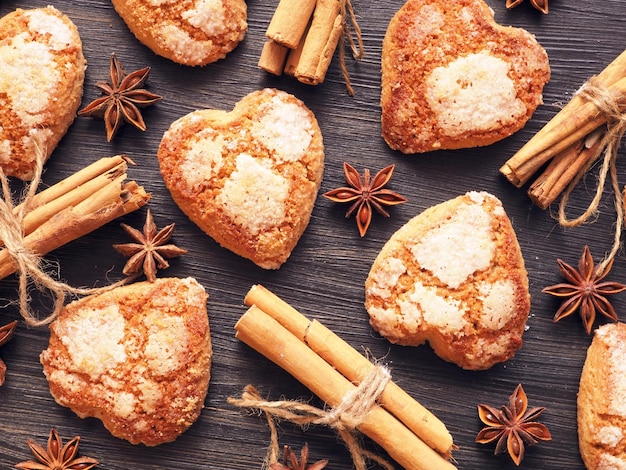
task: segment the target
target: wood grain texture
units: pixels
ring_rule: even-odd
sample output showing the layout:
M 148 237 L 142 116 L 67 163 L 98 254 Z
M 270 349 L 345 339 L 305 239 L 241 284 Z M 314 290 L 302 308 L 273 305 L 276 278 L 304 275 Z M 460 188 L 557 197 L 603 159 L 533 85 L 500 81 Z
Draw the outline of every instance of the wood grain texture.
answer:
M 196 424 L 174 443 L 154 448 L 134 446 L 110 436 L 98 420 L 82 420 L 52 400 L 37 357 L 49 341 L 47 328 L 30 329 L 20 324 L 12 341 L 0 350 L 8 369 L 7 381 L 0 389 L 0 469 L 31 457 L 25 441 L 31 437 L 43 445 L 52 426 L 66 439 L 81 434 L 81 453 L 99 459 L 103 469 L 260 469 L 270 435 L 263 419 L 227 405 L 228 396 L 238 396 L 246 384 L 254 384 L 267 398 L 303 398 L 318 401 L 294 379 L 234 338 L 233 326 L 245 309 L 242 301 L 251 284 L 262 283 L 311 318 L 318 319 L 359 350 L 367 349 L 390 364 L 394 380 L 446 423 L 459 449 L 454 454 L 460 469 L 513 469 L 515 465 L 505 456 L 493 457 L 493 448 L 473 442 L 481 427 L 476 410 L 477 403 L 503 404 L 519 382 L 523 384 L 531 406 L 547 406 L 542 420 L 552 432 L 553 440 L 528 449 L 521 468 L 583 470 L 578 451 L 576 427 L 576 397 L 581 369 L 590 340 L 577 317 L 551 323 L 559 302 L 540 292 L 543 287 L 560 281 L 555 258 L 575 264 L 586 243 L 597 260 L 611 248 L 613 217 L 608 193 L 595 223 L 572 229 L 561 229 L 549 213 L 533 206 L 523 190 L 514 189 L 498 172 L 499 167 L 566 103 L 585 79 L 601 70 L 626 47 L 626 0 L 551 0 L 549 15 L 542 15 L 527 2 L 507 12 L 503 0 L 487 0 L 500 23 L 528 28 L 549 52 L 553 78 L 544 90 L 544 102 L 526 127 L 513 136 L 490 147 L 408 156 L 390 151 L 380 136 L 380 57 L 382 41 L 389 20 L 402 5 L 401 1 L 352 0 L 364 35 L 365 57 L 360 63 L 347 62 L 356 96 L 348 96 L 335 58 L 324 84 L 312 88 L 287 77 L 271 77 L 256 66 L 276 0 L 249 0 L 249 30 L 243 43 L 224 60 L 202 68 L 187 68 L 162 59 L 137 42 L 107 0 L 55 0 L 54 5 L 72 18 L 81 33 L 88 65 L 83 105 L 98 95 L 94 82 L 107 78 L 110 53 L 115 52 L 128 72 L 146 65 L 153 67 L 147 86 L 165 99 L 145 111 L 146 133 L 124 126 L 111 144 L 106 142 L 102 121 L 78 118 L 45 167 L 44 185 L 52 184 L 103 156 L 125 153 L 137 163 L 128 173 L 154 195 L 149 206 L 159 227 L 175 221 L 174 243 L 188 249 L 190 254 L 174 260 L 163 276 L 195 276 L 208 290 L 214 357 L 211 384 L 202 415 Z M 155 156 L 162 134 L 175 119 L 198 108 L 229 109 L 246 94 L 263 87 L 277 87 L 300 97 L 316 114 L 325 140 L 326 164 L 322 193 L 343 184 L 342 161 L 374 171 L 394 162 L 396 170 L 390 187 L 410 199 L 408 203 L 391 209 L 391 219 L 375 217 L 366 238 L 360 239 L 354 219 L 344 220 L 345 207 L 318 197 L 310 225 L 287 263 L 279 271 L 265 271 L 220 248 L 181 213 L 164 186 Z M 437 358 L 427 346 L 412 348 L 392 346 L 371 330 L 363 303 L 365 278 L 378 251 L 395 230 L 420 211 L 470 190 L 486 190 L 501 198 L 517 233 L 529 274 L 533 306 L 522 348 L 511 361 L 482 372 L 466 372 Z M 71 285 L 101 285 L 109 279 L 119 279 L 124 261 L 110 246 L 127 239 L 117 221 L 45 257 Z M 328 458 L 332 470 L 353 468 L 346 449 L 328 429 L 312 427 L 305 431 L 286 423 L 280 428 L 280 442 L 299 449 L 308 441 L 312 460 Z M 17 283 L 13 277 L 0 282 L 0 324 L 20 317 L 15 304 Z M 586 207 L 596 178 L 592 172 L 572 201 L 572 213 Z M 2 0 L 0 14 L 47 5 L 35 0 Z M 609 279 L 626 282 L 626 261 L 621 251 Z M 613 300 L 621 319 L 626 320 L 626 295 L 617 295 Z M 146 214 L 145 209 L 124 218 L 125 223 L 140 227 Z M 625 149 L 621 150 L 617 171 L 626 183 Z M 51 300 L 34 296 L 34 304 L 46 312 Z

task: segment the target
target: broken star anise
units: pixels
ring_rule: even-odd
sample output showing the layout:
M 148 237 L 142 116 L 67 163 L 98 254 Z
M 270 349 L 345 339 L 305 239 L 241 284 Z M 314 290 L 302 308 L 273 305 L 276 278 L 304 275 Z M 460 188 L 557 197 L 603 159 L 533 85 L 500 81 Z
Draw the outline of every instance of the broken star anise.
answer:
M 538 407 L 527 410 L 527 397 L 520 383 L 509 398 L 509 405 L 504 405 L 499 409 L 483 404 L 478 404 L 478 412 L 480 420 L 488 426 L 479 431 L 475 441 L 482 444 L 487 444 L 497 440 L 494 454 L 500 454 L 506 450 L 516 465 L 520 464 L 524 456 L 525 446 L 535 445 L 541 440 L 546 441 L 551 439 L 551 434 L 545 425 L 536 422 L 536 418 L 544 411 L 545 407 Z
M 123 269 L 123 272 L 126 276 L 138 273 L 143 269 L 144 274 L 149 282 L 154 282 L 156 278 L 157 269 L 165 269 L 169 267 L 169 263 L 165 259 L 176 257 L 187 253 L 187 250 L 180 248 L 173 244 L 166 244 L 172 236 L 175 224 L 173 223 L 158 231 L 150 211 L 148 208 L 145 225 L 142 232 L 126 224 L 120 224 L 123 228 L 137 243 L 114 244 L 113 248 L 124 256 L 130 257 Z
M 408 200 L 395 192 L 384 188 L 390 180 L 394 169 L 394 164 L 384 168 L 371 179 L 369 169 L 365 169 L 363 177 L 348 163 L 344 163 L 343 167 L 346 180 L 350 187 L 341 187 L 327 192 L 322 195 L 334 202 L 343 203 L 353 202 L 346 214 L 346 219 L 356 212 L 356 220 L 361 237 L 365 236 L 372 219 L 373 207 L 378 212 L 386 217 L 391 216 L 382 206 L 391 206 L 403 203 Z
M 329 460 L 320 460 L 308 466 L 308 454 L 309 450 L 306 442 L 301 450 L 300 463 L 292 449 L 288 446 L 284 446 L 283 463 L 277 462 L 270 465 L 270 470 L 323 470 L 327 465 Z
M 586 332 L 590 334 L 598 312 L 614 321 L 618 320 L 615 310 L 605 296 L 619 293 L 626 290 L 626 285 L 615 282 L 601 282 L 609 272 L 613 263 L 613 259 L 604 266 L 600 265 L 601 271 L 594 269 L 594 262 L 588 246 L 585 246 L 578 265 L 578 270 L 557 258 L 557 262 L 561 274 L 569 283 L 561 283 L 544 288 L 542 292 L 558 297 L 567 298 L 558 309 L 552 321 L 557 322 L 579 310 Z
M 38 461 L 31 460 L 19 463 L 14 467 L 18 469 L 31 470 L 88 470 L 98 465 L 98 461 L 89 457 L 77 457 L 80 436 L 76 436 L 63 447 L 62 442 L 57 430 L 51 429 L 46 449 L 31 440 L 26 442 Z
M 545 14 L 548 14 L 548 0 L 530 0 L 531 5 L 538 10 Z M 506 8 L 509 9 L 513 8 L 517 6 L 523 2 L 523 0 L 506 0 Z
M 142 88 L 147 80 L 151 67 L 142 68 L 127 75 L 116 56 L 112 53 L 110 61 L 110 84 L 104 81 L 97 82 L 95 86 L 102 91 L 102 96 L 96 99 L 78 112 L 78 116 L 88 116 L 104 118 L 107 135 L 107 141 L 111 141 L 122 124 L 128 122 L 144 132 L 146 128 L 140 109 L 153 104 L 162 99 L 160 95 L 152 93 Z
M 14 321 L 4 326 L 0 327 L 0 346 L 4 345 L 11 339 L 16 326 L 19 321 L 15 320 Z M 6 372 L 6 366 L 0 357 L 0 387 L 4 384 Z

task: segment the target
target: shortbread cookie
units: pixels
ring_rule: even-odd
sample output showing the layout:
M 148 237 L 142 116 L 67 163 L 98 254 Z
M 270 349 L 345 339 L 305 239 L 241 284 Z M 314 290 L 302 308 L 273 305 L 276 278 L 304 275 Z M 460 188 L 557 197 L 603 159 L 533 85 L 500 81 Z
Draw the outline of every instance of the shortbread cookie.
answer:
M 18 9 L 0 19 L 0 166 L 6 175 L 28 180 L 33 179 L 37 155 L 47 160 L 73 121 L 82 98 L 86 62 L 82 52 L 82 43 L 77 29 L 70 19 L 52 6 L 29 10 Z
M 203 407 L 210 377 L 211 357 L 211 344 L 206 305 L 207 295 L 203 287 L 194 279 L 162 278 L 153 282 L 140 282 L 81 299 L 66 305 L 59 316 L 52 324 L 49 347 L 40 354 L 44 372 L 49 382 L 51 394 L 59 404 L 71 408 L 80 418 L 93 417 L 100 419 L 112 435 L 135 444 L 153 446 L 173 441 L 197 420 Z
M 224 58 L 243 40 L 247 29 L 247 6 L 244 0 L 190 0 L 186 1 L 168 0 L 112 0 L 115 9 L 138 40 L 149 48 L 156 54 L 180 64 L 192 66 L 202 66 Z
M 382 53 L 382 135 L 391 148 L 408 154 L 426 152 L 441 149 L 456 149 L 488 145 L 512 134 L 522 128 L 542 101 L 542 91 L 550 76 L 548 57 L 533 35 L 522 29 L 502 26 L 495 22 L 493 12 L 483 0 L 408 0 L 391 20 L 384 39 Z
M 373 328 L 393 343 L 415 347 L 428 341 L 437 355 L 466 369 L 479 370 L 510 359 L 522 344 L 522 337 L 530 308 L 527 273 L 515 233 L 500 201 L 494 196 L 484 192 L 471 192 L 430 208 L 412 219 L 395 233 L 384 246 L 374 262 L 365 284 L 366 296 L 365 303 Z
M 266 269 L 277 269 L 288 259 L 308 224 L 322 179 L 324 159 L 322 135 L 314 115 L 302 102 L 290 94 L 270 88 L 250 93 L 229 112 L 218 110 L 199 110 L 185 116 L 174 122 L 164 135 L 158 151 L 161 173 L 174 200 L 190 219 L 222 246 Z
M 587 354 L 581 376 L 578 397 L 578 432 L 580 453 L 586 468 L 590 470 L 626 470 L 626 323 L 608 323 L 597 328 Z

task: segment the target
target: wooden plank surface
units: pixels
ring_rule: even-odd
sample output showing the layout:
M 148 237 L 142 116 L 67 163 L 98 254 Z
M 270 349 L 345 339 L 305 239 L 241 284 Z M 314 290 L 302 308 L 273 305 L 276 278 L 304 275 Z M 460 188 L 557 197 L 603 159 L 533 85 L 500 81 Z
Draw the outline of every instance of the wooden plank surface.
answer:
M 0 469 L 31 457 L 25 441 L 30 437 L 43 444 L 52 426 L 66 439 L 81 434 L 81 453 L 101 460 L 100 468 L 245 469 L 260 468 L 270 436 L 264 420 L 227 405 L 227 397 L 239 395 L 246 384 L 254 384 L 267 398 L 311 398 L 311 394 L 286 373 L 234 338 L 233 326 L 244 310 L 243 297 L 252 284 L 262 283 L 309 317 L 318 319 L 359 350 L 367 349 L 390 365 L 395 381 L 446 422 L 459 449 L 453 454 L 460 469 L 506 469 L 515 467 L 506 456 L 493 457 L 493 448 L 473 442 L 481 426 L 476 413 L 477 403 L 503 404 L 519 382 L 524 385 L 531 406 L 547 406 L 542 420 L 552 432 L 553 440 L 528 450 L 522 466 L 531 469 L 583 469 L 577 446 L 576 403 L 579 376 L 590 340 L 577 317 L 553 324 L 551 319 L 559 303 L 541 292 L 542 288 L 560 281 L 555 258 L 575 263 L 587 243 L 597 261 L 611 248 L 613 218 L 610 194 L 604 197 L 596 223 L 573 229 L 561 229 L 550 212 L 533 207 L 523 191 L 515 188 L 498 173 L 499 167 L 568 101 L 585 79 L 601 70 L 626 47 L 626 0 L 551 0 L 549 15 L 542 15 L 527 2 L 507 12 L 503 0 L 488 0 L 500 23 L 528 28 L 549 52 L 553 78 L 544 90 L 544 102 L 523 131 L 491 147 L 408 156 L 391 151 L 380 137 L 380 53 L 386 26 L 402 1 L 353 0 L 363 34 L 366 55 L 360 63 L 347 62 L 356 96 L 348 96 L 335 58 L 324 84 L 313 88 L 286 77 L 273 77 L 259 70 L 256 65 L 276 0 L 251 0 L 248 4 L 249 31 L 243 43 L 224 60 L 202 68 L 186 68 L 159 57 L 137 42 L 107 0 L 57 0 L 53 3 L 78 25 L 88 63 L 83 104 L 99 95 L 93 83 L 108 78 L 109 53 L 115 52 L 128 72 L 150 64 L 149 89 L 165 96 L 163 101 L 144 112 L 148 129 L 144 134 L 126 125 L 111 144 L 106 142 L 102 121 L 78 118 L 47 164 L 43 184 L 52 184 L 101 157 L 125 152 L 138 164 L 128 174 L 154 195 L 149 205 L 159 227 L 175 221 L 174 242 L 190 251 L 160 276 L 195 276 L 207 289 L 214 353 L 211 385 L 200 420 L 174 443 L 152 448 L 131 445 L 109 435 L 98 420 L 82 420 L 52 400 L 37 357 L 49 341 L 47 328 L 27 328 L 21 323 L 12 341 L 0 350 L 8 369 L 6 384 L 0 388 Z M 163 185 L 155 155 L 162 134 L 175 119 L 198 108 L 229 109 L 246 94 L 263 87 L 277 87 L 300 97 L 316 114 L 325 139 L 326 163 L 322 192 L 343 184 L 342 162 L 376 170 L 395 162 L 396 169 L 391 186 L 409 199 L 408 203 L 391 209 L 391 219 L 375 217 L 366 238 L 359 238 L 354 219 L 344 220 L 345 207 L 318 197 L 310 225 L 287 263 L 279 271 L 265 271 L 219 247 L 182 214 Z M 529 274 L 532 306 L 523 348 L 509 361 L 482 372 L 464 371 L 437 358 L 428 346 L 413 348 L 392 346 L 371 330 L 363 305 L 364 281 L 378 251 L 395 230 L 420 211 L 470 190 L 487 190 L 500 198 L 516 229 Z M 117 221 L 47 256 L 65 280 L 74 285 L 101 285 L 109 279 L 119 279 L 124 261 L 109 245 L 127 240 Z M 337 470 L 353 468 L 347 450 L 327 428 L 310 427 L 305 431 L 286 423 L 280 427 L 280 442 L 298 450 L 308 441 L 312 460 L 330 458 L 329 468 Z M 15 278 L 0 282 L 0 325 L 17 318 Z M 596 178 L 592 173 L 572 202 L 573 212 L 586 206 Z M 2 0 L 0 14 L 48 4 L 34 0 Z M 609 279 L 626 282 L 626 261 L 621 251 Z M 140 228 L 146 213 L 144 209 L 124 218 L 124 222 Z M 620 319 L 626 320 L 624 293 L 613 298 Z M 618 161 L 619 174 L 626 183 L 625 164 Z

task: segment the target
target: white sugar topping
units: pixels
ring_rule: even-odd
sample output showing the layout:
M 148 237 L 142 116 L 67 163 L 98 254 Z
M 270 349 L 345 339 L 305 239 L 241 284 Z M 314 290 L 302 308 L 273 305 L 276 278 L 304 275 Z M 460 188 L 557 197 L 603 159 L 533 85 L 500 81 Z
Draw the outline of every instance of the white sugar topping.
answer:
M 49 47 L 43 43 L 31 41 L 27 33 L 23 33 L 13 38 L 12 42 L 0 46 L 0 62 L 2 66 L 2 73 L 0 73 L 0 89 L 8 95 L 11 101 L 13 111 L 22 119 L 24 126 L 34 127 L 42 121 L 43 117 L 39 113 L 47 107 L 61 79 Z
M 442 332 L 449 333 L 456 333 L 463 329 L 467 322 L 464 317 L 465 311 L 458 300 L 452 299 L 447 299 L 437 294 L 436 288 L 425 286 L 418 281 L 414 285 L 414 289 L 407 299 L 398 302 L 402 316 L 402 323 L 416 328 L 422 321 L 432 326 L 439 328 Z
M 172 51 L 178 60 L 191 62 L 200 61 L 205 57 L 206 51 L 206 42 L 199 41 L 191 37 L 187 31 L 172 23 L 160 25 L 157 29 L 156 34 L 165 48 Z
M 506 279 L 491 283 L 482 282 L 478 287 L 483 305 L 482 315 L 477 319 L 483 327 L 495 330 L 502 329 L 515 312 L 515 285 L 509 280 Z
M 606 453 L 602 453 L 599 457 L 597 467 L 596 465 L 595 470 L 626 470 L 626 462 L 618 457 Z
M 289 182 L 276 171 L 272 169 L 272 162 L 268 160 L 260 160 L 246 154 L 240 154 L 236 159 L 236 168 L 227 180 L 220 194 L 216 197 L 216 201 L 233 220 L 254 235 L 268 228 L 277 226 L 283 222 L 285 215 L 285 202 L 289 194 Z
M 170 315 L 165 315 L 159 311 L 156 311 L 147 313 L 143 320 L 148 332 L 148 341 L 145 347 L 144 356 L 152 372 L 159 376 L 165 376 L 182 368 L 185 364 L 184 352 L 188 349 L 188 332 L 182 317 Z M 178 300 L 173 296 L 167 296 L 173 303 L 178 303 Z
M 61 51 L 74 43 L 75 39 L 74 33 L 68 24 L 64 22 L 61 17 L 51 14 L 47 10 L 35 9 L 26 12 L 25 14 L 28 18 L 28 25 L 30 30 L 43 35 L 48 35 L 46 39 L 50 49 Z
M 378 296 L 384 299 L 390 297 L 394 287 L 397 283 L 401 275 L 406 272 L 406 268 L 401 259 L 392 257 L 384 259 L 378 269 L 371 273 L 372 277 L 372 283 L 369 288 L 368 294 Z
M 313 134 L 313 125 L 311 117 L 303 106 L 286 99 L 290 96 L 281 91 L 259 107 L 258 113 L 260 117 L 254 122 L 251 131 L 253 137 L 261 142 L 268 148 L 276 152 L 276 162 L 293 162 L 302 159 L 311 142 Z
M 614 447 L 618 445 L 621 440 L 624 436 L 624 431 L 620 427 L 611 425 L 607 425 L 601 427 L 597 432 L 595 436 L 598 443 L 607 446 Z
M 142 409 L 147 413 L 151 413 L 155 412 L 163 395 L 159 383 L 139 376 L 138 381 L 137 388 L 140 393 L 140 401 Z
M 225 145 L 225 140 L 223 136 L 212 129 L 206 129 L 196 134 L 196 139 L 191 142 L 190 149 L 185 152 L 180 168 L 182 174 L 185 175 L 185 180 L 190 189 L 197 190 L 201 185 L 205 183 L 223 167 L 223 152 Z
M 482 206 L 475 204 L 461 204 L 450 219 L 427 232 L 420 242 L 411 247 L 411 252 L 420 266 L 430 271 L 442 281 L 452 288 L 458 288 L 473 272 L 488 268 L 496 250 L 496 244 L 491 235 L 491 216 Z
M 218 35 L 227 31 L 225 15 L 224 5 L 222 0 L 196 0 L 194 8 L 186 10 L 180 16 L 194 27 L 200 29 L 210 37 Z
M 99 309 L 82 309 L 70 318 L 58 320 L 53 327 L 61 341 L 65 346 L 76 368 L 75 372 L 84 373 L 95 379 L 126 360 L 126 353 L 123 341 L 125 330 L 125 321 L 123 316 L 120 312 L 117 305 L 111 304 L 105 308 Z
M 117 415 L 122 418 L 127 418 L 133 414 L 135 410 L 136 403 L 136 399 L 134 395 L 129 392 L 120 391 L 107 397 L 109 402 L 113 407 L 113 412 Z
M 435 6 L 428 4 L 421 8 L 417 14 L 410 18 L 412 23 L 409 32 L 409 39 L 418 42 L 423 42 L 426 36 L 442 32 L 441 29 L 444 26 L 445 22 L 443 15 Z M 425 54 L 426 50 L 421 52 Z
M 382 311 L 387 319 L 381 333 L 385 334 L 384 329 L 389 326 L 395 324 L 396 322 L 403 327 L 410 333 L 415 333 L 421 326 L 423 322 L 423 318 L 422 311 L 418 304 L 411 300 L 402 300 L 398 299 L 397 304 L 401 316 L 398 318 L 393 318 L 392 323 L 387 323 L 391 318 L 392 313 L 395 317 L 395 313 L 390 309 Z M 380 323 L 383 319 L 378 316 L 378 320 Z
M 392 337 L 396 335 L 395 328 L 399 318 L 395 310 L 395 306 L 391 306 L 388 308 L 380 308 L 371 306 L 368 311 L 371 317 L 376 319 L 378 332 L 383 336 Z M 418 326 L 419 316 L 419 312 L 411 314 L 416 319 L 411 326 L 408 320 L 404 320 L 404 325 L 412 331 L 416 331 Z M 411 304 L 407 306 L 410 309 L 415 309 L 415 305 Z
M 425 322 L 440 329 L 442 332 L 453 333 L 460 331 L 466 325 L 466 321 L 464 317 L 465 311 L 458 300 L 452 299 L 447 299 L 437 294 L 436 288 L 425 286 L 419 282 L 414 283 L 414 291 L 410 297 L 411 301 L 419 304 L 422 310 L 422 315 Z
M 455 59 L 450 64 L 434 69 L 427 80 L 427 102 L 437 116 L 439 125 L 448 136 L 457 136 L 470 131 L 486 131 L 519 120 L 526 112 L 525 104 L 517 97 L 513 81 L 507 76 L 511 65 L 504 60 L 491 55 L 484 51 Z
M 510 346 L 512 336 L 511 333 L 502 331 L 495 337 L 486 338 L 478 337 L 474 344 L 472 346 L 470 351 L 465 351 L 465 358 L 469 365 L 475 367 L 480 367 L 485 361 L 485 357 L 497 357 L 506 353 Z

